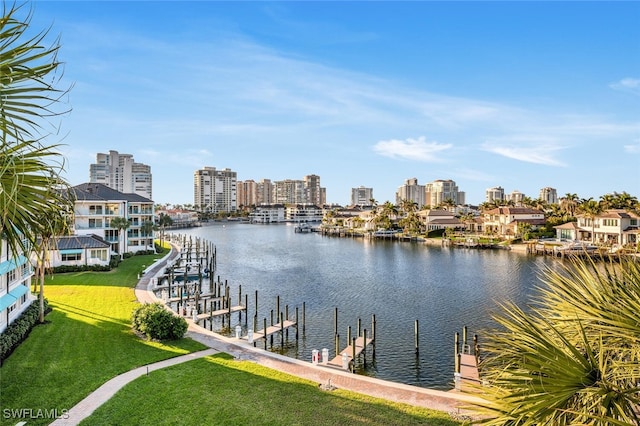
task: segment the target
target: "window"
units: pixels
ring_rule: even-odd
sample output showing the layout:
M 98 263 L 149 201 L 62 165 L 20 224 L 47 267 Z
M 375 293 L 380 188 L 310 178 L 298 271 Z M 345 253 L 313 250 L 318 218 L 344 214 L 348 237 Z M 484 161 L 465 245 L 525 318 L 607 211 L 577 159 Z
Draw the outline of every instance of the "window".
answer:
M 102 228 L 102 219 L 89 219 L 89 228 Z
M 618 220 L 616 219 L 603 219 L 603 226 L 608 226 L 613 227 L 618 225 Z
M 68 261 L 77 261 L 81 260 L 82 256 L 81 253 L 75 253 L 71 254 L 63 254 L 61 255 L 61 259 L 63 262 Z
M 10 283 L 16 280 L 17 276 L 17 270 L 15 269 L 11 270 L 10 270 L 7 275 L 8 277 L 8 282 Z
M 107 259 L 107 250 L 105 249 L 91 249 L 90 252 L 90 259 L 96 259 L 102 261 L 106 261 Z
M 103 207 L 98 205 L 93 205 L 89 206 L 89 214 L 92 215 L 102 215 L 103 213 Z

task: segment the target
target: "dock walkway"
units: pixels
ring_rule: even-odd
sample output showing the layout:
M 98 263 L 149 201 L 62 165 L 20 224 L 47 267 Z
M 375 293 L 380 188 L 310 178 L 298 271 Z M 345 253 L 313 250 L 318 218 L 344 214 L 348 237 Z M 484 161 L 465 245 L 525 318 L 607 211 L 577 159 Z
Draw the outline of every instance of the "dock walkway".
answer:
M 341 367 L 339 368 L 344 368 L 344 355 L 346 355 L 349 363 L 348 365 L 365 350 L 367 346 L 373 343 L 373 338 L 367 338 L 365 342 L 365 337 L 361 336 L 355 339 L 355 346 L 351 343 L 331 360 L 326 365 Z

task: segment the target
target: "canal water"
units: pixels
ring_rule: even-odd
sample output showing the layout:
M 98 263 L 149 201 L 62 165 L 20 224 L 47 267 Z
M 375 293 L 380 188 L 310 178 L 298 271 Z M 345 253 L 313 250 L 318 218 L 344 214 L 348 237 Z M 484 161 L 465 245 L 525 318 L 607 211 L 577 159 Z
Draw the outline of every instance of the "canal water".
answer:
M 491 316 L 499 311 L 498 302 L 513 301 L 524 308 L 536 286 L 543 285 L 538 277 L 546 265 L 552 265 L 555 261 L 544 257 L 534 257 L 506 250 L 486 250 L 440 247 L 417 242 L 403 242 L 329 237 L 314 233 L 296 233 L 292 224 L 265 225 L 225 222 L 175 232 L 179 234 L 201 238 L 215 244 L 217 252 L 217 277 L 229 283 L 232 304 L 237 304 L 238 285 L 248 297 L 250 319 L 255 312 L 255 291 L 258 290 L 258 329 L 262 328 L 263 318 L 270 319 L 270 311 L 276 309 L 276 297 L 280 297 L 281 311 L 288 304 L 290 318 L 298 306 L 301 317 L 303 301 L 306 309 L 305 333 L 296 342 L 294 330 L 290 332 L 281 352 L 291 357 L 311 361 L 312 351 L 328 348 L 331 358 L 335 356 L 334 329 L 334 312 L 337 307 L 341 350 L 346 344 L 347 327 L 351 326 L 354 337 L 359 318 L 363 327 L 370 331 L 372 315 L 376 318 L 375 360 L 368 351 L 366 369 L 361 364 L 358 373 L 386 380 L 429 388 L 447 390 L 452 388 L 454 363 L 454 335 L 467 325 L 469 338 L 478 333 L 480 344 L 494 323 Z M 418 319 L 419 354 L 415 352 L 414 328 Z M 238 314 L 232 315 L 231 331 L 238 323 Z M 275 336 L 273 351 L 280 347 L 280 338 Z M 246 330 L 243 316 L 240 325 Z M 247 328 L 253 328 L 251 318 Z

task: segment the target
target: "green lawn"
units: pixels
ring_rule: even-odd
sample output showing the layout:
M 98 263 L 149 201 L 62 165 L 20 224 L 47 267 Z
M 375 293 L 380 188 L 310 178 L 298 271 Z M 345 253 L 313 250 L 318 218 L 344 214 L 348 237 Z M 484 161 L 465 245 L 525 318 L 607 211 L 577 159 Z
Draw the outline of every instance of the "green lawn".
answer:
M 159 256 L 135 256 L 124 261 L 116 270 L 106 273 L 85 272 L 56 275 L 45 283 L 45 294 L 54 310 L 46 318 L 47 323 L 36 327 L 25 342 L 6 360 L 0 371 L 0 409 L 69 409 L 92 391 L 111 378 L 136 367 L 204 348 L 201 344 L 189 339 L 163 344 L 145 341 L 137 337 L 130 329 L 130 317 L 136 301 L 133 289 L 137 280 L 137 274 Z M 16 419 L 5 419 L 3 410 L 0 424 L 17 424 Z M 46 424 L 46 422 L 30 422 L 28 424 Z
M 162 425 L 167 424 L 234 425 L 459 425 L 446 414 L 402 404 L 398 404 L 341 390 L 322 391 L 316 383 L 275 371 L 247 361 L 237 361 L 226 354 L 219 354 L 153 372 L 130 383 L 82 423 L 82 425 Z

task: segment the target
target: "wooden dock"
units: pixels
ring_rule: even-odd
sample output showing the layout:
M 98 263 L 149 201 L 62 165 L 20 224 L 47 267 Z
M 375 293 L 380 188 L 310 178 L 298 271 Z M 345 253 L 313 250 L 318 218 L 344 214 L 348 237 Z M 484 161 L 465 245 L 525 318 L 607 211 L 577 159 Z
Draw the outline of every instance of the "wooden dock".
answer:
M 260 330 L 256 330 L 253 334 L 253 341 L 259 340 L 261 339 L 265 339 L 270 336 L 289 328 L 298 326 L 296 322 L 289 320 L 285 320 L 281 323 L 274 324 L 264 329 Z M 241 339 L 248 340 L 248 336 L 243 336 Z
M 465 385 L 476 385 L 481 384 L 477 363 L 477 359 L 475 355 L 471 354 L 462 353 L 460 356 L 460 374 L 461 386 L 465 388 Z
M 207 313 L 198 314 L 197 317 L 198 320 L 205 320 L 220 316 L 227 315 L 237 312 L 245 311 L 247 307 L 240 305 L 232 306 L 228 308 L 211 311 Z
M 351 365 L 354 360 L 365 350 L 367 346 L 373 343 L 373 338 L 366 338 L 366 339 L 362 336 L 352 339 L 351 345 L 350 344 L 338 354 L 331 360 L 326 363 L 330 366 L 335 366 L 340 368 L 344 368 L 343 359 L 344 361 L 345 355 L 348 361 L 348 365 Z
M 473 341 L 473 345 L 467 344 L 467 327 L 463 327 L 463 338 L 461 343 L 459 333 L 455 333 L 455 368 L 454 372 L 455 384 L 455 389 L 452 391 L 469 391 L 478 386 L 482 385 L 478 366 L 479 352 L 478 336 L 474 334 Z

